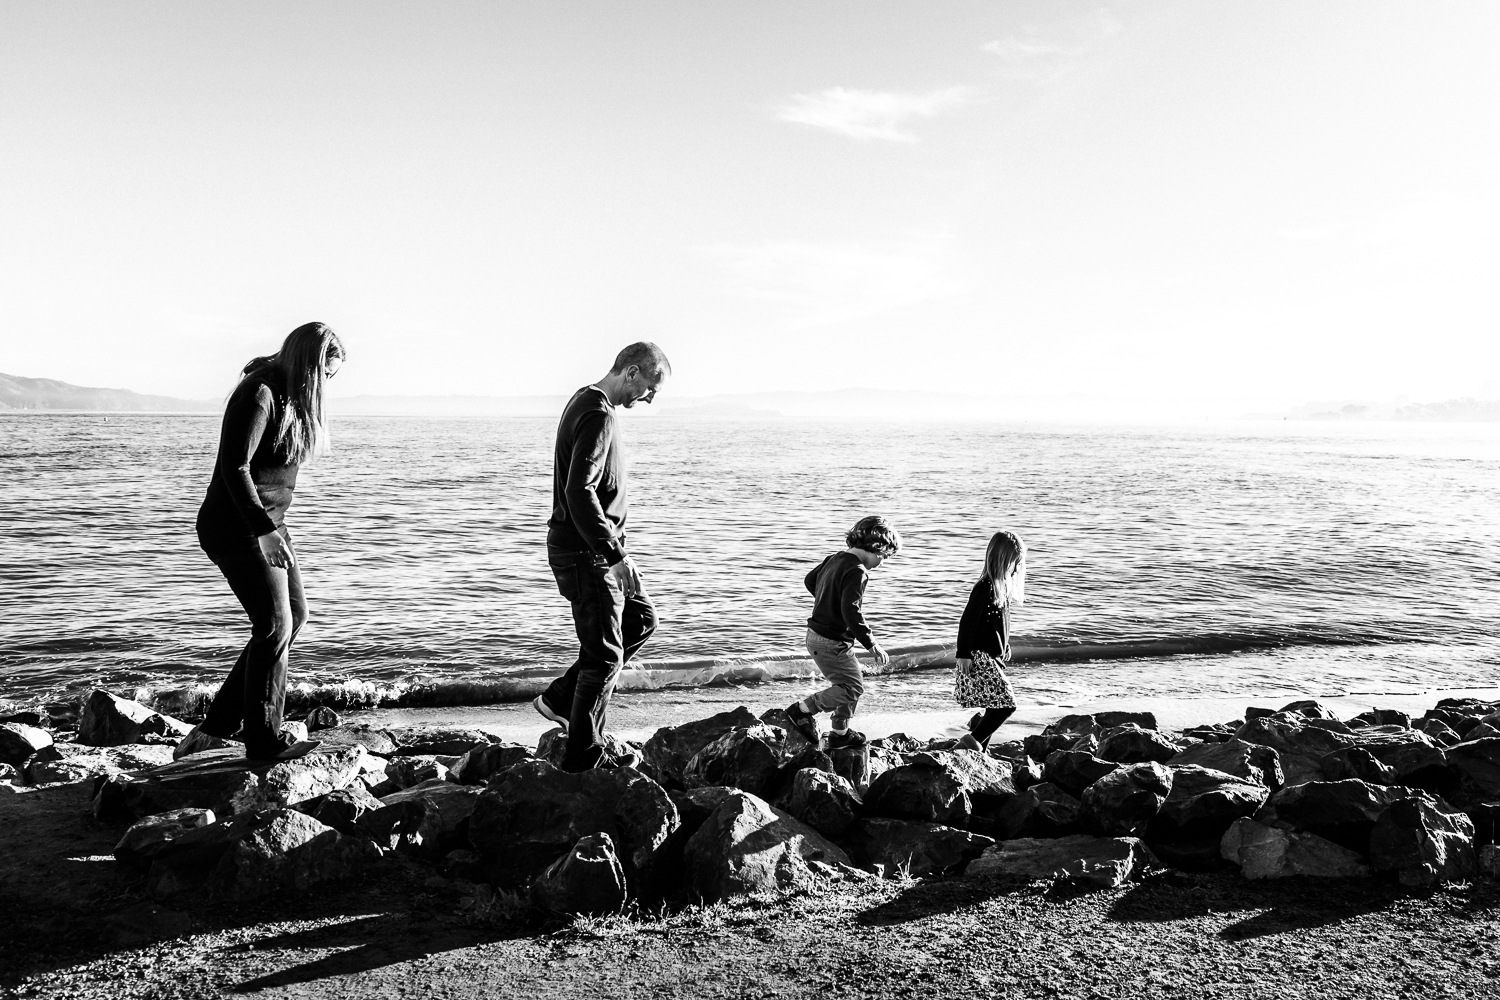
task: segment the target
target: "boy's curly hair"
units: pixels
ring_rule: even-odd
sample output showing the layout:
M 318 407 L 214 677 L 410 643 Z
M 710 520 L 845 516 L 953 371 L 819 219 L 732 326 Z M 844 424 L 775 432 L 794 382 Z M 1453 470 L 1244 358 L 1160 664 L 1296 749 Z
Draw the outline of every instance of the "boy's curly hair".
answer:
M 852 548 L 858 548 L 887 557 L 896 554 L 901 549 L 901 539 L 899 534 L 882 516 L 872 515 L 860 519 L 846 535 L 846 545 Z

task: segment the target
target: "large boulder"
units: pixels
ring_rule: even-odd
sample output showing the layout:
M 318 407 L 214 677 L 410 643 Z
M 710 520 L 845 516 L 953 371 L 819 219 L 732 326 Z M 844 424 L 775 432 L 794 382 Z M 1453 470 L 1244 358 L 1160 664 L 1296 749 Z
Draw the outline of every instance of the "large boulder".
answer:
M 559 768 L 564 765 L 568 743 L 568 734 L 560 727 L 544 732 L 539 738 L 534 757 L 546 761 Z M 604 734 L 603 745 L 606 752 L 614 756 L 618 756 L 635 752 L 636 748 L 611 734 Z
M 1369 726 L 1393 726 L 1405 728 L 1411 728 L 1412 720 L 1408 714 L 1399 710 L 1374 708 L 1359 714 L 1349 721 L 1353 723 L 1359 723 Z
M 527 761 L 498 773 L 479 797 L 469 821 L 469 837 L 497 884 L 515 887 L 537 876 L 588 833 L 608 832 L 637 895 L 650 895 L 658 891 L 667 861 L 665 848 L 680 823 L 677 807 L 662 787 L 633 768 L 597 769 L 575 773 L 565 772 L 544 761 Z
M 364 768 L 368 752 L 360 745 L 325 748 L 321 746 L 303 757 L 274 764 L 264 773 L 262 803 L 277 807 L 291 806 L 351 785 L 356 781 Z
M 1315 719 L 1273 715 L 1247 721 L 1236 733 L 1236 738 L 1245 742 L 1271 747 L 1278 753 L 1286 785 L 1323 780 L 1322 758 L 1337 750 L 1356 745 L 1359 741 L 1354 737 L 1314 725 Z
M 465 753 L 450 771 L 450 779 L 466 785 L 484 785 L 496 773 L 515 764 L 535 758 L 530 748 L 517 744 L 493 743 L 473 748 Z
M 1151 843 L 1211 838 L 1215 845 L 1234 819 L 1251 816 L 1265 803 L 1271 791 L 1261 784 L 1223 772 L 1195 765 L 1173 765 L 1171 769 L 1173 777 L 1171 789 L 1150 827 Z
M 245 813 L 183 834 L 160 852 L 152 863 L 146 888 L 157 900 L 204 895 L 213 900 L 243 901 L 283 890 L 300 891 L 327 880 L 350 876 L 379 853 L 370 842 L 346 836 L 295 810 L 279 809 Z
M 299 804 L 297 808 L 307 813 L 320 822 L 347 835 L 359 835 L 358 825 L 361 818 L 367 814 L 382 808 L 382 802 L 371 793 L 362 782 L 355 782 L 346 788 L 334 790 L 314 800 Z
M 1107 728 L 1099 734 L 1100 744 L 1097 756 L 1104 760 L 1124 764 L 1151 762 L 1165 763 L 1173 758 L 1179 751 L 1178 746 L 1159 733 L 1132 724 Z
M 995 843 L 993 838 L 938 824 L 877 818 L 858 820 L 849 831 L 848 842 L 860 862 L 889 876 L 899 874 L 920 877 L 959 870 Z
M 1458 772 L 1463 797 L 1470 800 L 1486 800 L 1500 798 L 1500 737 L 1489 737 L 1471 741 L 1466 741 L 1447 748 L 1446 753 L 1447 763 Z
M 837 866 L 851 863 L 845 852 L 811 828 L 748 792 L 737 791 L 725 798 L 685 845 L 683 859 L 691 890 L 708 903 L 740 894 L 785 889 L 814 878 L 812 863 Z
M 450 776 L 450 769 L 432 756 L 418 755 L 404 755 L 394 757 L 385 763 L 384 773 L 395 791 L 414 787 L 436 779 L 446 781 Z M 390 794 L 388 790 L 381 794 Z
M 1333 781 L 1355 779 L 1374 784 L 1393 785 L 1398 783 L 1395 771 L 1377 759 L 1367 750 L 1362 747 L 1348 747 L 1333 752 L 1322 758 L 1321 765 L 1325 779 Z
M 1061 787 L 1050 782 L 1041 782 L 1030 786 L 1016 795 L 987 823 L 971 822 L 971 827 L 976 831 L 1001 840 L 1016 838 L 1055 838 L 1082 833 L 1082 806 L 1079 800 Z
M 610 835 L 604 832 L 595 832 L 580 838 L 573 847 L 544 871 L 532 885 L 532 901 L 542 909 L 565 915 L 605 915 L 618 912 L 623 909 L 629 898 L 626 876 Z
M 24 768 L 39 752 L 52 746 L 54 740 L 49 732 L 38 727 L 16 722 L 0 723 L 0 764 L 6 764 L 18 770 Z
M 357 830 L 373 839 L 382 849 L 392 849 L 434 860 L 469 843 L 469 824 L 482 790 L 473 786 L 458 785 L 439 779 L 433 779 L 423 784 L 390 794 L 379 800 L 380 808 L 363 813 L 356 822 Z
M 865 813 L 872 816 L 928 822 L 957 827 L 966 827 L 973 815 L 995 815 L 1015 794 L 1013 772 L 1008 763 L 974 751 L 957 750 L 953 751 L 920 751 L 906 755 L 906 763 L 883 772 L 870 785 L 864 799 Z
M 340 747 L 362 746 L 369 753 L 385 757 L 393 756 L 398 748 L 389 731 L 364 724 L 342 724 L 319 730 L 317 737 L 321 744 L 320 749 L 329 749 Z
M 170 745 L 131 744 L 112 747 L 91 747 L 73 743 L 57 743 L 33 757 L 25 772 L 30 784 L 38 786 L 87 780 L 93 781 L 151 769 L 171 762 L 172 753 Z
M 1366 751 L 1392 771 L 1396 783 L 1439 793 L 1450 792 L 1457 783 L 1457 776 L 1448 765 L 1446 753 L 1434 738 L 1421 731 L 1394 725 L 1378 725 L 1363 728 L 1356 732 L 1357 747 Z
M 1401 884 L 1413 887 L 1430 887 L 1442 883 L 1472 879 L 1477 872 L 1473 825 L 1468 816 L 1444 803 L 1420 795 L 1393 801 L 1376 822 L 1370 837 L 1370 864 L 1376 871 L 1395 870 Z
M 1486 717 L 1495 713 L 1500 704 L 1469 698 L 1449 698 L 1440 700 L 1435 706 L 1424 714 L 1424 719 L 1435 719 L 1443 722 L 1463 738 Z
M 789 783 L 781 804 L 788 813 L 832 840 L 841 838 L 855 820 L 861 804 L 853 786 L 843 778 L 816 768 L 805 768 L 796 772 Z
M 1363 858 L 1356 852 L 1312 833 L 1290 831 L 1266 825 L 1248 817 L 1235 820 L 1221 840 L 1222 857 L 1241 867 L 1243 875 L 1249 879 L 1281 878 L 1298 875 L 1316 877 L 1351 878 L 1368 876 L 1370 870 Z
M 1298 700 L 1290 703 L 1279 710 L 1277 714 L 1291 714 L 1300 715 L 1308 719 L 1337 720 L 1337 716 L 1330 710 L 1315 700 Z
M 1337 781 L 1319 781 L 1287 786 L 1272 795 L 1256 818 L 1262 822 L 1313 833 L 1368 858 L 1371 835 L 1375 823 L 1391 803 L 1412 794 L 1409 788 L 1374 785 L 1354 779 Z
M 145 867 L 172 842 L 189 831 L 215 823 L 217 818 L 210 809 L 186 808 L 143 818 L 128 828 L 113 850 L 114 857 L 122 863 Z
M 704 746 L 689 760 L 683 771 L 682 780 L 685 787 L 730 786 L 764 797 L 774 794 L 789 754 L 787 735 L 784 730 L 760 723 L 746 727 L 730 729 Z
M 1081 801 L 1087 828 L 1108 837 L 1131 837 L 1143 835 L 1171 792 L 1174 773 L 1155 761 L 1123 766 L 1097 780 L 1083 791 Z
M 1101 759 L 1086 751 L 1061 750 L 1054 752 L 1047 757 L 1043 770 L 1043 779 L 1078 797 L 1091 784 L 1120 766 L 1117 762 Z
M 1055 839 L 1018 839 L 998 843 L 969 865 L 966 874 L 968 878 L 999 877 L 1033 880 L 1047 879 L 1093 889 L 1118 887 L 1157 862 L 1145 844 L 1135 837 L 1109 838 L 1076 835 Z
M 149 737 L 182 739 L 192 728 L 136 702 L 120 698 L 101 689 L 94 689 L 85 701 L 80 718 L 77 740 L 81 744 L 93 746 L 115 746 L 140 742 Z
M 1274 791 L 1285 783 L 1278 752 L 1269 746 L 1247 742 L 1232 736 L 1224 742 L 1200 744 L 1180 752 L 1168 762 L 1173 767 L 1194 765 L 1212 769 L 1256 782 Z
M 489 734 L 479 729 L 459 729 L 440 727 L 418 726 L 392 729 L 387 731 L 396 746 L 394 756 L 460 756 L 476 748 L 487 746 L 497 741 Z
M 670 791 L 669 796 L 678 810 L 680 822 L 675 838 L 679 845 L 684 844 L 696 832 L 723 801 L 740 791 L 727 786 L 707 786 L 683 791 Z
M 1445 723 L 1434 717 L 1413 722 L 1412 727 L 1430 736 L 1440 746 L 1447 747 L 1463 741 L 1458 733 Z

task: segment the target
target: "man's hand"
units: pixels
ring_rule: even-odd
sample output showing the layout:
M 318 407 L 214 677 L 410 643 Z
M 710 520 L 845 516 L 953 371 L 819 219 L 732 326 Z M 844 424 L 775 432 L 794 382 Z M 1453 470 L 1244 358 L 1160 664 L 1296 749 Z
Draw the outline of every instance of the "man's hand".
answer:
M 880 666 L 885 666 L 889 661 L 890 657 L 886 650 L 877 642 L 872 645 L 870 649 L 870 653 L 876 664 Z
M 640 576 L 630 557 L 626 556 L 619 562 L 610 567 L 607 572 L 607 576 L 619 586 L 626 597 L 643 596 L 645 592 Z
M 257 537 L 260 550 L 267 564 L 276 568 L 288 569 L 295 565 L 295 557 L 293 551 L 282 536 L 274 531 Z

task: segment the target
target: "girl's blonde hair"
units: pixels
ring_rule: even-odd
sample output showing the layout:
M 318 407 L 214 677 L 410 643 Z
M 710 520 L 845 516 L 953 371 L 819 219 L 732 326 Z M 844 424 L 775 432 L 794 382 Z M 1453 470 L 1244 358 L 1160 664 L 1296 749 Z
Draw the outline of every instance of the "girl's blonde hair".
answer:
M 328 451 L 328 433 L 323 404 L 327 362 L 330 357 L 345 359 L 345 351 L 337 334 L 323 323 L 313 322 L 298 327 L 289 334 L 276 354 L 253 359 L 243 370 L 242 376 L 277 374 L 286 393 L 274 440 L 277 450 L 290 462 L 299 463 Z
M 989 541 L 985 555 L 983 571 L 980 580 L 989 584 L 992 589 L 996 603 L 1002 606 L 1022 604 L 1025 600 L 1026 544 L 1012 532 L 1002 530 L 995 533 Z

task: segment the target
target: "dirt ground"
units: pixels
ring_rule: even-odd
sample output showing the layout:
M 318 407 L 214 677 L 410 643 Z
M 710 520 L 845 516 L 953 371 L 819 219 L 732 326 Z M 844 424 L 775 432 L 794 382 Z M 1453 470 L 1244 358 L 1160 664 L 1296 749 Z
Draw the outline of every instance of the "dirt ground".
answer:
M 469 926 L 459 914 L 465 886 L 443 879 L 424 863 L 385 859 L 360 879 L 249 905 L 154 912 L 142 895 L 140 875 L 108 857 L 120 830 L 90 819 L 86 784 L 0 796 L 0 997 L 195 998 L 255 994 L 267 997 L 507 997 L 874 997 L 879 998 L 1500 997 L 1500 888 L 1489 881 L 1419 896 L 1378 881 L 1248 883 L 1232 873 L 1208 876 L 1159 875 L 1121 890 L 1084 894 L 966 879 L 849 883 L 658 914 L 547 923 L 528 914 L 498 926 Z

